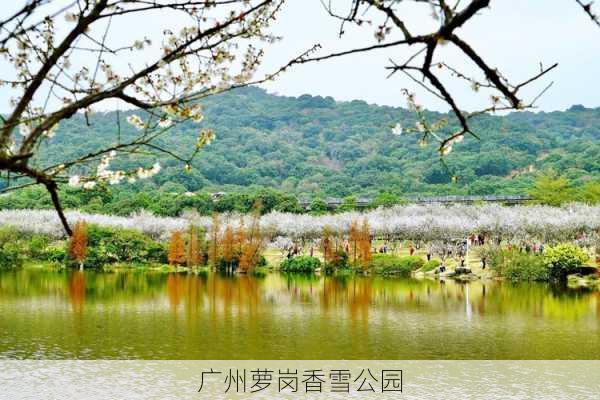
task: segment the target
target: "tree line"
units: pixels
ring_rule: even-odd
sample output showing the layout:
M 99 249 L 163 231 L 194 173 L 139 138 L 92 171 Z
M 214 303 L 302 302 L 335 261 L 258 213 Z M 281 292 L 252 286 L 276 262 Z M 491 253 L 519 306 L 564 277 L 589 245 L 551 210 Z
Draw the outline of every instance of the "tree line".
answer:
M 195 192 L 180 192 L 165 190 L 142 192 L 123 186 L 105 186 L 92 191 L 71 188 L 65 186 L 60 188 L 60 194 L 65 208 L 91 213 L 125 216 L 144 210 L 159 216 L 177 216 L 188 210 L 193 210 L 202 215 L 210 215 L 214 213 L 251 213 L 255 203 L 260 202 L 262 215 L 275 211 L 287 213 L 307 213 L 318 215 L 334 212 L 340 213 L 349 211 L 374 209 L 380 207 L 390 207 L 394 205 L 405 204 L 408 197 L 389 192 L 383 191 L 372 197 L 366 205 L 358 204 L 359 196 L 353 195 L 345 196 L 335 209 L 330 208 L 325 197 L 302 198 L 276 189 L 254 187 L 239 191 L 215 194 L 201 191 Z M 578 186 L 574 181 L 552 170 L 540 174 L 530 187 L 523 192 L 532 196 L 532 203 L 555 206 L 559 206 L 573 202 L 592 204 L 600 204 L 600 181 L 591 180 Z M 51 199 L 44 189 L 33 187 L 0 196 L 0 209 L 48 209 L 53 207 Z

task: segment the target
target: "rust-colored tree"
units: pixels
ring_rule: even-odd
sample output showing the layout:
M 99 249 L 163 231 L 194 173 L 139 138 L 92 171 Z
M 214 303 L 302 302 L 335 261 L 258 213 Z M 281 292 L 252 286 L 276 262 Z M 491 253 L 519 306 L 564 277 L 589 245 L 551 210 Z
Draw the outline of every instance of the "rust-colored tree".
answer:
M 326 226 L 323 229 L 321 243 L 324 261 L 326 264 L 334 261 L 335 255 L 335 245 L 333 236 L 332 232 L 330 228 Z
M 202 246 L 201 241 L 199 238 L 199 231 L 197 227 L 191 224 L 189 228 L 189 233 L 187 247 L 187 263 L 188 267 L 198 266 L 203 264 L 204 259 L 202 251 Z
M 252 268 L 256 266 L 258 262 L 259 252 L 259 247 L 258 243 L 253 242 L 245 245 L 241 254 L 240 253 L 239 266 L 239 272 L 243 273 L 247 272 Z
M 79 263 L 80 269 L 83 269 L 83 264 L 87 254 L 88 237 L 87 232 L 87 224 L 83 221 L 78 221 L 73 229 L 73 233 L 69 241 L 69 254 L 72 259 Z
M 369 267 L 371 260 L 372 256 L 371 251 L 371 241 L 370 228 L 366 217 L 363 221 L 359 234 L 359 253 L 362 267 L 365 271 Z
M 170 240 L 169 247 L 168 261 L 170 265 L 186 265 L 186 258 L 185 243 L 181 231 L 174 231 L 171 236 Z
M 349 228 L 349 250 L 350 254 L 348 255 L 352 258 L 352 262 L 355 266 L 357 264 L 358 254 L 359 243 L 361 238 L 357 221 L 352 221 Z
M 239 256 L 243 251 L 243 248 L 246 243 L 247 239 L 247 232 L 244 219 L 241 217 L 239 225 L 235 231 L 235 244 L 236 248 L 235 250 Z
M 237 245 L 236 240 L 236 235 L 234 235 L 234 231 L 229 224 L 225 229 L 223 236 L 222 245 L 222 255 L 223 261 L 228 264 L 226 266 L 231 267 L 233 262 L 236 250 Z
M 245 240 L 241 244 L 241 250 L 239 262 L 239 270 L 243 273 L 248 271 L 259 263 L 260 258 L 263 245 L 263 236 L 260 227 L 260 215 L 261 205 L 258 201 L 254 206 L 252 217 L 249 227 L 247 229 L 243 238 Z
M 217 265 L 220 253 L 219 243 L 220 239 L 220 227 L 221 225 L 218 213 L 213 213 L 212 221 L 209 232 L 208 255 L 208 262 L 213 266 Z

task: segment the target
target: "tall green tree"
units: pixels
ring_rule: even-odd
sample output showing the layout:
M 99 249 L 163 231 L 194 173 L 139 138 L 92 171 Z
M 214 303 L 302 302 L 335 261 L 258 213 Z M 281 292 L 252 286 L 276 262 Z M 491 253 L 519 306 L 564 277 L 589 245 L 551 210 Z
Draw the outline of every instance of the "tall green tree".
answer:
M 552 170 L 546 172 L 539 175 L 536 180 L 533 188 L 529 192 L 529 193 L 537 203 L 554 206 L 558 206 L 575 200 L 575 191 L 572 187 L 570 181 L 565 177 Z

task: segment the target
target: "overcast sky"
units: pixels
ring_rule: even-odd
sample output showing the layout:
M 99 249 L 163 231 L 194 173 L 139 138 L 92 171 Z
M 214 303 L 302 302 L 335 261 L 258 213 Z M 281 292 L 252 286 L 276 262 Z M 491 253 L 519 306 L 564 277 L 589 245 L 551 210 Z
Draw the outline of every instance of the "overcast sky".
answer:
M 457 33 L 466 40 L 493 66 L 497 67 L 513 82 L 523 81 L 539 71 L 539 63 L 550 65 L 557 62 L 559 67 L 523 94 L 526 101 L 532 99 L 547 84 L 554 80 L 554 85 L 537 103 L 543 111 L 563 110 L 574 104 L 596 107 L 600 107 L 600 28 L 591 22 L 574 0 L 493 0 L 490 8 L 483 11 Z M 338 100 L 359 99 L 382 105 L 405 106 L 405 100 L 401 94 L 402 87 L 416 92 L 419 103 L 430 109 L 446 111 L 447 105 L 419 88 L 405 77 L 397 76 L 387 79 L 385 68 L 392 60 L 402 62 L 416 49 L 393 49 L 354 55 L 322 62 L 295 66 L 276 81 L 264 86 L 269 92 L 290 96 L 306 94 L 330 96 Z M 323 54 L 376 43 L 373 27 L 348 27 L 346 35 L 338 38 L 339 22 L 328 15 L 319 0 L 289 0 L 273 29 L 276 34 L 283 36 L 283 40 L 268 48 L 260 73 L 271 72 L 319 42 L 323 48 L 319 54 Z M 151 26 L 158 29 L 181 26 L 182 20 L 161 15 L 145 16 L 134 30 L 127 24 L 112 33 L 115 39 L 126 39 L 127 43 L 144 36 Z M 406 1 L 399 10 L 411 30 L 427 33 L 436 27 L 428 8 Z M 463 109 L 473 110 L 489 104 L 489 94 L 475 93 L 464 82 L 446 81 Z M 454 67 L 466 72 L 473 69 L 451 45 L 443 46 L 440 56 Z M 7 89 L 3 88 L 0 92 L 0 109 L 5 112 L 9 109 Z M 139 52 L 135 57 L 143 61 L 153 53 Z M 334 0 L 334 3 L 347 7 L 351 0 Z M 0 65 L 0 72 L 6 71 L 6 65 Z
M 554 81 L 554 85 L 538 102 L 539 108 L 546 111 L 563 110 L 574 104 L 596 107 L 600 106 L 600 28 L 593 24 L 573 0 L 493 0 L 491 6 L 471 21 L 458 33 L 472 44 L 491 64 L 500 68 L 513 81 L 525 80 L 539 70 L 539 61 L 548 66 L 556 62 L 560 65 L 549 77 L 532 88 L 526 95 L 530 99 L 549 82 Z M 403 60 L 409 53 L 394 49 L 342 58 L 314 64 L 297 66 L 277 81 L 265 87 L 270 91 L 295 96 L 306 93 L 333 97 L 340 100 L 361 99 L 371 103 L 390 105 L 406 105 L 399 89 L 406 87 L 415 89 L 422 103 L 431 109 L 446 110 L 447 106 L 431 96 L 426 95 L 405 78 L 398 76 L 386 80 L 385 66 L 390 64 L 388 59 Z M 286 37 L 267 54 L 265 66 L 272 68 L 315 43 L 323 44 L 322 54 L 355 46 L 374 42 L 373 27 L 351 31 L 342 39 L 337 38 L 339 24 L 326 14 L 319 0 L 291 0 L 283 13 L 275 30 Z M 462 85 L 451 85 L 458 95 L 459 105 L 467 109 L 479 108 L 483 102 L 487 104 L 489 95 L 475 95 L 471 89 Z M 405 11 L 411 27 L 417 29 L 430 23 L 429 9 L 420 11 L 408 6 Z M 445 54 L 455 67 L 468 68 L 452 49 L 447 49 Z

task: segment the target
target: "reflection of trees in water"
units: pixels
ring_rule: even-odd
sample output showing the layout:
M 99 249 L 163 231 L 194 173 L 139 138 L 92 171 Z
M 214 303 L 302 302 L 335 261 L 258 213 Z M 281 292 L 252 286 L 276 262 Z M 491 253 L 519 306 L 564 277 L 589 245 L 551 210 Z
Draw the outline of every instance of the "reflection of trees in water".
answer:
M 86 280 L 84 272 L 80 271 L 76 271 L 69 274 L 68 279 L 68 297 L 73 310 L 74 311 L 79 312 L 83 311 L 85 301 L 86 293 Z
M 486 310 L 485 306 L 486 302 L 486 285 L 484 282 L 481 286 L 481 295 L 479 296 L 477 301 L 475 302 L 476 306 L 476 312 L 481 315 L 485 314 L 485 310 Z
M 166 285 L 166 291 L 169 303 L 173 311 L 178 311 L 182 306 L 189 318 L 198 314 L 202 307 L 207 303 L 209 313 L 213 315 L 220 313 L 227 315 L 234 313 L 251 315 L 255 314 L 259 306 L 259 291 L 260 281 L 250 276 L 245 275 L 225 277 L 217 274 L 211 274 L 207 276 L 188 274 L 169 273 L 167 278 Z
M 195 325 L 200 319 L 211 326 L 219 327 L 226 319 L 232 323 L 238 320 L 254 323 L 265 313 L 303 311 L 310 307 L 319 307 L 322 313 L 329 313 L 333 316 L 347 314 L 352 320 L 366 320 L 380 310 L 402 311 L 411 310 L 421 313 L 465 313 L 465 285 L 450 280 L 446 282 L 408 279 L 389 279 L 372 276 L 350 276 L 342 277 L 281 274 L 269 274 L 264 280 L 248 275 L 224 276 L 212 273 L 204 275 L 172 273 L 153 271 L 125 270 L 112 272 L 80 271 L 65 272 L 46 270 L 21 269 L 12 271 L 0 271 L 0 299 L 55 298 L 59 292 L 75 311 L 84 312 L 97 304 L 117 305 L 148 304 L 162 305 L 164 300 L 175 313 L 185 316 L 190 325 Z M 469 284 L 469 300 L 472 305 L 473 316 L 486 314 L 531 316 L 548 319 L 575 320 L 585 318 L 600 318 L 600 294 L 589 291 L 573 290 L 541 284 L 498 282 L 473 282 Z
M 352 288 L 349 299 L 350 315 L 353 320 L 359 319 L 366 322 L 368 320 L 369 310 L 372 298 L 372 283 L 367 279 L 356 280 L 353 280 Z
M 313 281 L 287 280 L 288 294 L 292 300 L 303 304 L 318 301 L 323 312 L 327 313 L 334 309 L 347 308 L 352 318 L 367 318 L 370 309 L 394 308 L 398 310 L 416 310 L 420 312 L 453 312 L 471 315 L 496 314 L 520 314 L 546 318 L 566 319 L 571 320 L 586 317 L 591 313 L 600 315 L 595 310 L 598 306 L 597 296 L 588 293 L 535 283 L 512 284 L 507 282 L 475 282 L 467 283 L 404 279 L 389 279 L 378 277 L 358 277 L 342 278 L 326 276 L 321 278 L 320 285 L 315 286 Z M 315 287 L 320 290 L 317 296 L 311 294 Z
M 575 320 L 589 316 L 593 308 L 594 299 L 591 293 L 581 290 L 571 290 L 559 285 L 551 285 L 536 283 L 514 283 L 502 281 L 489 285 L 486 289 L 485 302 L 486 312 L 496 314 L 520 314 L 543 318 L 570 320 Z
M 184 290 L 184 278 L 175 272 L 174 274 L 168 274 L 166 285 L 166 290 L 170 305 L 175 312 L 179 307 Z

